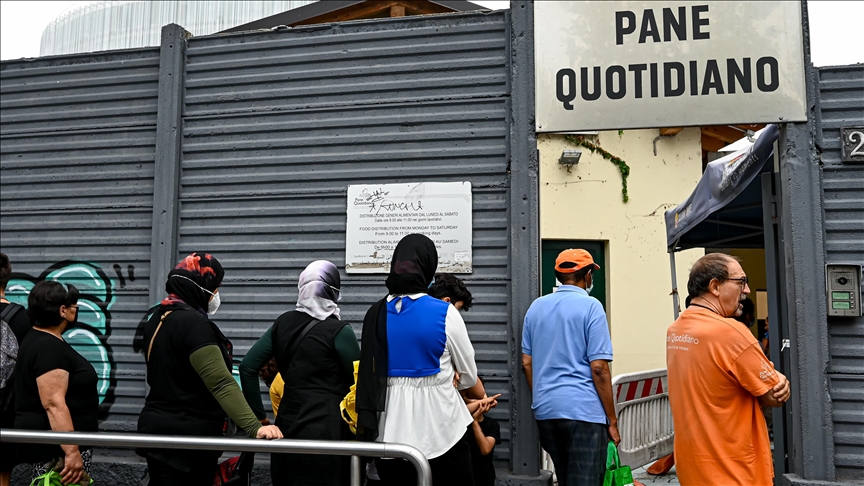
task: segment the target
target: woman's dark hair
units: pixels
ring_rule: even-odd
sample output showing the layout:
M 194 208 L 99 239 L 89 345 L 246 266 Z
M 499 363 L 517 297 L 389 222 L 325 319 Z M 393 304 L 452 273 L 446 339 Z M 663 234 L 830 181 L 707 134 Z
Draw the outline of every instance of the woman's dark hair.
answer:
M 5 289 L 11 277 L 11 266 L 10 261 L 8 257 L 5 253 L 0 252 L 0 289 Z
M 434 276 L 435 281 L 426 293 L 431 296 L 440 299 L 445 297 L 449 297 L 453 303 L 459 302 L 463 303 L 463 310 L 469 310 L 473 303 L 472 294 L 468 290 L 461 279 L 451 274 L 441 273 Z
M 693 298 L 701 296 L 709 291 L 708 286 L 713 279 L 717 279 L 721 281 L 725 280 L 729 277 L 728 270 L 728 264 L 733 261 L 741 261 L 737 258 L 723 253 L 711 253 L 702 257 L 695 263 L 690 272 L 687 287 L 689 297 Z
M 41 281 L 31 291 L 28 298 L 28 313 L 32 325 L 41 328 L 53 327 L 59 325 L 63 319 L 59 313 L 60 307 L 64 305 L 68 307 L 77 303 L 80 294 L 77 288 L 70 284 L 66 285 L 53 281 Z

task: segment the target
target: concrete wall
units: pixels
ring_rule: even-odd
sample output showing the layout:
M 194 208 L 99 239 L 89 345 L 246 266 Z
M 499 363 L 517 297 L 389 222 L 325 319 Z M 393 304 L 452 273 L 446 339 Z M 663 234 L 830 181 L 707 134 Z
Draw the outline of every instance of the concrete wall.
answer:
M 694 188 L 702 174 L 700 129 L 688 128 L 671 138 L 657 140 L 657 157 L 653 153 L 652 142 L 659 130 L 625 130 L 620 137 L 617 131 L 601 132 L 598 137 L 602 148 L 626 161 L 631 169 L 628 181 L 629 203 L 622 202 L 620 173 L 615 165 L 586 149 L 573 146 L 561 135 L 544 135 L 537 137 L 540 156 L 540 234 L 542 239 L 597 240 L 606 241 L 607 275 L 607 306 L 615 358 L 613 365 L 613 375 L 656 368 L 665 368 L 665 331 L 673 319 L 670 263 L 666 247 L 664 211 L 679 204 Z M 683 298 L 686 293 L 687 274 L 692 264 L 704 253 L 698 249 L 676 254 L 679 286 Z M 564 149 L 578 149 L 582 151 L 581 161 L 569 170 L 557 162 Z

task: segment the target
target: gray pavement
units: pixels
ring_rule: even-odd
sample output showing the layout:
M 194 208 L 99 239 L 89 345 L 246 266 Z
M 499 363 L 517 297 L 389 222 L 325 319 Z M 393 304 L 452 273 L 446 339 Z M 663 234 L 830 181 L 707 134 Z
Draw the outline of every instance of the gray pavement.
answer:
M 646 485 L 653 484 L 670 484 L 679 485 L 679 483 L 674 466 L 668 474 L 661 476 L 655 476 L 647 473 L 645 468 L 650 467 L 650 464 L 643 467 L 633 470 L 633 476 L 635 480 L 637 480 Z

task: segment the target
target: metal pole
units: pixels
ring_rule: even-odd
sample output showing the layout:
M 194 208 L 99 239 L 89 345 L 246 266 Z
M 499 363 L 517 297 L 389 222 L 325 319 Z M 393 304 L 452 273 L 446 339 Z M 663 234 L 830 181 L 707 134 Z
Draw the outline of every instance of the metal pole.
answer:
M 360 457 L 356 455 L 351 455 L 351 473 L 350 486 L 361 486 L 361 464 Z
M 418 486 L 432 486 L 432 477 L 430 465 L 423 453 L 411 446 L 403 444 L 370 442 L 326 441 L 283 439 L 273 441 L 242 438 L 223 438 L 188 436 L 161 436 L 144 434 L 99 432 L 95 433 L 0 429 L 0 442 L 7 443 L 68 444 L 128 448 L 139 448 L 188 449 L 222 451 L 238 451 L 268 453 L 280 453 L 400 458 L 408 461 L 417 469 Z M 359 457 L 357 463 L 359 470 Z
M 669 252 L 670 254 L 671 275 L 672 283 L 672 287 L 673 307 L 674 319 L 679 318 L 680 306 L 678 291 L 677 278 L 675 255 L 675 251 L 673 250 Z

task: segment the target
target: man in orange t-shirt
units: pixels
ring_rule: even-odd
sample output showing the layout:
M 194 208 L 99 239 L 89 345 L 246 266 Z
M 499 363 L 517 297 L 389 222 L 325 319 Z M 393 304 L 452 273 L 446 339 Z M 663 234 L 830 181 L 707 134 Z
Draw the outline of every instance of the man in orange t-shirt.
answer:
M 752 333 L 733 318 L 741 313 L 741 303 L 750 292 L 743 270 L 735 257 L 713 252 L 697 261 L 690 273 L 688 288 L 692 303 L 667 330 L 667 346 L 668 390 L 675 432 L 674 452 L 677 474 L 682 485 L 715 485 L 770 486 L 773 482 L 773 467 L 767 427 L 760 406 L 780 407 L 790 396 L 789 382 L 766 358 Z

